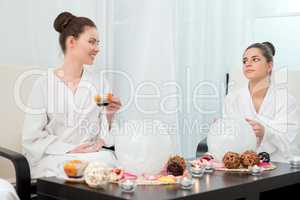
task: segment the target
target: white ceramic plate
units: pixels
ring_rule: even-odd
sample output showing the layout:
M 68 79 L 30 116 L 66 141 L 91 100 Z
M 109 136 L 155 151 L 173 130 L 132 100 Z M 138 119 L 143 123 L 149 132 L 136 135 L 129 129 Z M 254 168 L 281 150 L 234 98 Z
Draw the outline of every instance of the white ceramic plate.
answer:
M 62 179 L 68 182 L 79 183 L 84 183 L 85 181 L 84 177 L 78 178 L 71 178 L 65 175 L 61 175 L 56 178 L 58 178 Z

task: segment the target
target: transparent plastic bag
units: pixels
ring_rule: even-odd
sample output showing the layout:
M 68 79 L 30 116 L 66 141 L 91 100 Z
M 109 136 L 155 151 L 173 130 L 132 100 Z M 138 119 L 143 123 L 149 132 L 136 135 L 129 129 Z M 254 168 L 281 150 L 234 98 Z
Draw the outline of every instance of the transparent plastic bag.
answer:
M 120 130 L 118 134 L 115 135 L 115 151 L 118 162 L 123 169 L 128 172 L 138 175 L 145 173 L 146 174 L 156 174 L 160 172 L 163 168 L 168 159 L 173 153 L 173 147 L 170 135 L 169 134 L 161 122 L 156 120 L 154 122 L 153 120 L 149 123 L 145 124 L 144 121 L 133 121 L 129 123 Z
M 223 157 L 226 152 L 231 151 L 239 153 L 242 153 L 247 150 L 256 150 L 256 137 L 253 131 L 251 126 L 244 120 L 233 118 L 223 118 L 225 119 L 220 119 L 215 122 L 211 127 L 207 139 L 208 151 L 213 154 L 216 160 L 221 161 Z

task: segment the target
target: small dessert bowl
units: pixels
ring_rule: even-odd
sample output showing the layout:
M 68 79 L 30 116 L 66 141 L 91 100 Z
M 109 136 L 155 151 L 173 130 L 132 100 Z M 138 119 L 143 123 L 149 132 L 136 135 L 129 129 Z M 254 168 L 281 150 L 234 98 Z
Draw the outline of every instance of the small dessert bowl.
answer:
M 296 169 L 300 168 L 300 157 L 296 156 L 298 157 L 294 157 L 288 161 L 290 165 L 291 168 L 295 168 Z
M 136 188 L 136 184 L 134 180 L 131 180 L 127 179 L 119 183 L 120 187 L 123 193 L 124 192 L 128 192 L 126 193 L 134 192 L 135 188 Z
M 192 166 L 191 169 L 191 173 L 193 177 L 202 177 L 205 171 L 205 168 L 203 167 L 196 166 Z
M 64 171 L 66 175 L 70 178 L 82 178 L 85 170 L 88 164 L 88 162 L 87 161 L 75 160 L 72 160 L 65 162 L 63 166 Z
M 205 171 L 203 172 L 208 173 L 213 173 L 214 172 L 214 168 L 212 164 L 213 163 L 207 163 L 205 166 Z
M 250 170 L 250 174 L 254 176 L 258 176 L 261 175 L 264 170 L 264 168 L 262 167 L 260 167 L 256 165 L 253 166 L 249 168 Z
M 181 187 L 181 189 L 188 190 L 190 190 L 192 188 L 194 184 L 194 180 L 188 177 L 182 177 L 179 181 L 179 183 Z

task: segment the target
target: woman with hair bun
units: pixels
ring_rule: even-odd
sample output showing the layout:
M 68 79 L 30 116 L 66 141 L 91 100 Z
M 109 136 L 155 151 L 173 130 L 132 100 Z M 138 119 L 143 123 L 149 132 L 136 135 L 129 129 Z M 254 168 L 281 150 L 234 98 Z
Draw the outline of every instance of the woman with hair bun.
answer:
M 275 54 L 275 48 L 271 42 L 264 42 L 262 43 L 255 43 L 246 48 L 243 55 L 243 72 L 245 76 L 249 81 L 248 86 L 230 94 L 225 99 L 224 112 L 224 116 L 228 117 L 232 116 L 245 119 L 250 124 L 257 139 L 257 151 L 269 152 L 273 161 L 286 162 L 294 155 L 300 155 L 298 140 L 300 118 L 299 117 L 299 112 L 295 98 L 288 93 L 286 88 L 279 87 L 272 81 L 271 77 L 273 65 L 273 58 Z
M 114 164 L 115 160 L 114 153 L 101 147 L 109 147 L 114 145 L 114 140 L 110 128 L 114 115 L 119 109 L 121 105 L 120 99 L 113 95 L 110 102 L 106 107 L 99 107 L 94 101 L 94 97 L 99 93 L 106 94 L 111 92 L 106 81 L 98 74 L 83 65 L 92 65 L 99 50 L 99 38 L 96 26 L 93 21 L 85 17 L 78 17 L 68 12 L 63 12 L 57 16 L 54 22 L 54 28 L 59 34 L 59 43 L 64 55 L 63 65 L 53 70 L 49 70 L 47 74 L 40 77 L 35 83 L 28 101 L 29 110 L 25 114 L 22 143 L 24 154 L 30 162 L 32 177 L 51 176 L 56 175 L 62 171 L 59 164 L 71 159 L 81 159 L 90 161 L 95 160 L 100 160 L 110 165 Z

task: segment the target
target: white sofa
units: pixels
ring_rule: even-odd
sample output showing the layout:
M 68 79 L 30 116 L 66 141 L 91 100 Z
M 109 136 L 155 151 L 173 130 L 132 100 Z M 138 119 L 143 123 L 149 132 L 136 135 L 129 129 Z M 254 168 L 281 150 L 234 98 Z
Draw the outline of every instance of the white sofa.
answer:
M 0 90 L 2 93 L 1 103 L 0 105 L 1 119 L 0 128 L 1 132 L 0 137 L 0 146 L 19 152 L 21 152 L 21 134 L 23 123 L 24 116 L 24 112 L 17 106 L 15 99 L 14 90 L 15 84 L 18 79 L 23 73 L 33 69 L 41 69 L 33 66 L 0 66 Z M 0 177 L 8 179 L 12 179 L 15 177 L 13 165 L 5 159 L 0 156 Z M 23 81 L 20 88 L 21 101 L 26 104 L 28 95 L 31 91 L 32 85 L 37 76 L 31 76 Z

